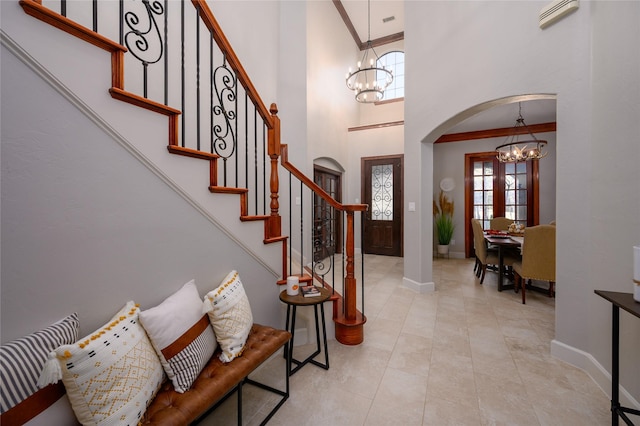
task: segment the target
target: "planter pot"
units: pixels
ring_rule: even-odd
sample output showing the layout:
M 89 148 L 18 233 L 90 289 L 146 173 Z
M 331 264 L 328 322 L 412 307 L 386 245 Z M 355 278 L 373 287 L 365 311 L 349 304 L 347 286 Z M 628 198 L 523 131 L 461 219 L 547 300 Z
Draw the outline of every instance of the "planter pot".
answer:
M 438 245 L 437 248 L 437 253 L 443 255 L 448 255 L 449 251 L 449 245 Z

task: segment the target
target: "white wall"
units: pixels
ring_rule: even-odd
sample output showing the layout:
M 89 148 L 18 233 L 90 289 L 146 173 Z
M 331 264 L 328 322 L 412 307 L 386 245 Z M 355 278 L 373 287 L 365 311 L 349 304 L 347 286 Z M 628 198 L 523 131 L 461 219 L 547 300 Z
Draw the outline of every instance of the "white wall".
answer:
M 247 253 L 208 219 L 81 112 L 79 108 L 64 98 L 3 47 L 2 52 L 2 96 L 1 100 L 2 176 L 2 266 L 1 329 L 3 342 L 34 331 L 72 312 L 79 312 L 82 335 L 87 334 L 104 323 L 129 300 L 135 300 L 144 309 L 153 307 L 194 277 L 201 295 L 216 287 L 230 270 L 237 269 L 247 290 L 256 321 L 281 327 L 283 318 L 274 275 Z
M 405 98 L 405 171 L 419 177 L 418 182 L 408 181 L 405 187 L 407 198 L 420 199 L 424 213 L 420 219 L 405 214 L 405 242 L 414 249 L 405 251 L 405 275 L 420 283 L 432 280 L 431 248 L 420 245 L 419 235 L 432 237 L 430 206 L 433 195 L 433 141 L 442 134 L 441 124 L 473 105 L 513 95 L 544 93 L 557 94 L 557 142 L 556 207 L 558 224 L 557 243 L 556 354 L 588 370 L 606 390 L 606 370 L 610 371 L 610 305 L 593 293 L 594 288 L 631 292 L 632 246 L 640 241 L 640 180 L 635 176 L 640 158 L 639 129 L 640 52 L 637 48 L 639 37 L 640 2 L 581 2 L 579 10 L 544 30 L 537 28 L 538 13 L 547 2 L 405 2 L 407 70 L 426 70 L 428 76 L 407 73 L 407 94 Z M 637 401 L 640 397 L 640 369 L 636 355 L 640 350 L 640 322 L 631 318 L 622 318 L 623 336 L 621 363 L 621 383 Z
M 348 166 L 350 173 L 350 177 L 346 183 L 346 192 L 343 198 L 345 203 L 359 204 L 365 202 L 362 198 L 362 184 L 361 180 L 362 172 L 361 159 L 365 157 L 395 155 L 399 155 L 403 154 L 404 127 L 400 125 L 375 129 L 361 130 L 349 132 L 348 145 L 347 150 L 349 159 Z M 354 238 L 356 248 L 361 250 L 361 215 L 357 213 L 356 217 L 355 234 Z M 405 181 L 409 177 L 404 174 Z
M 433 189 L 434 199 L 438 198 L 440 191 L 439 182 L 446 177 L 452 177 L 456 184 L 455 189 L 446 195 L 453 200 L 455 206 L 454 219 L 456 226 L 454 234 L 455 244 L 451 245 L 450 252 L 457 257 L 464 257 L 465 251 L 465 245 L 464 202 L 465 154 L 469 153 L 494 151 L 495 147 L 505 142 L 503 138 L 490 138 L 476 140 L 434 144 L 433 174 Z M 555 133 L 539 133 L 535 136 L 548 142 L 544 149 L 549 155 L 539 161 L 539 171 L 540 223 L 548 223 L 555 219 L 556 203 L 556 174 Z

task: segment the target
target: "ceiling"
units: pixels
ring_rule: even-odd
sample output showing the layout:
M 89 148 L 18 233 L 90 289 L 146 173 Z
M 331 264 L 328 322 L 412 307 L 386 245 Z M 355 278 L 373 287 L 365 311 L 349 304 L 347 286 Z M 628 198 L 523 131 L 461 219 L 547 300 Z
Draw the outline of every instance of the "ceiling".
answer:
M 404 26 L 404 0 L 371 0 L 369 4 L 368 0 L 333 0 L 339 11 L 342 6 L 346 15 L 345 24 L 350 31 L 355 32 L 361 43 L 371 40 L 375 44 L 375 40 L 398 37 L 399 32 L 403 38 Z M 513 127 L 518 117 L 518 100 L 522 102 L 522 114 L 527 125 L 556 122 L 556 99 L 542 99 L 526 96 L 519 99 L 512 99 L 501 102 L 496 102 L 497 105 L 475 114 L 446 131 L 447 134 L 502 128 Z M 394 19 L 384 22 L 385 18 L 393 17 Z M 369 27 L 369 12 L 371 18 Z M 477 107 L 478 112 L 483 107 Z

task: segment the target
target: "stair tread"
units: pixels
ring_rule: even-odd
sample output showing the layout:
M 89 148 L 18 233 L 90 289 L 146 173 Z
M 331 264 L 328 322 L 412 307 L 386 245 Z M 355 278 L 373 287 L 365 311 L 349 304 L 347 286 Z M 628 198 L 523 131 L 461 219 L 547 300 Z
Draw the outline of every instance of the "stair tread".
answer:
M 174 154 L 186 156 L 208 160 L 214 160 L 220 157 L 216 154 L 205 152 L 183 147 L 175 145 L 168 145 L 167 147 L 168 151 Z
M 224 187 L 218 186 L 210 186 L 209 188 L 210 192 L 222 193 L 226 193 L 239 194 L 248 193 L 249 190 L 246 188 Z

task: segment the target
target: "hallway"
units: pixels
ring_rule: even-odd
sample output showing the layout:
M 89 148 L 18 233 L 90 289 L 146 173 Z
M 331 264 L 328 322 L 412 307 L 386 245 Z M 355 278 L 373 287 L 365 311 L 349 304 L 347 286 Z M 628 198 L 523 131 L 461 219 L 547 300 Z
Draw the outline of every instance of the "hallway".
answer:
M 309 364 L 291 377 L 291 397 L 269 422 L 274 425 L 603 425 L 610 424 L 609 400 L 605 393 L 582 371 L 550 356 L 550 342 L 554 335 L 554 300 L 535 292 L 528 293 L 527 304 L 522 306 L 520 295 L 511 291 L 497 292 L 497 275 L 488 271 L 483 285 L 479 284 L 473 273 L 473 261 L 469 259 L 434 259 L 435 293 L 419 294 L 402 286 L 403 258 L 366 255 L 366 309 L 365 342 L 352 348 L 329 340 L 330 369 L 326 371 Z M 272 396 L 251 386 L 244 386 L 244 424 L 258 424 L 276 400 Z M 235 424 L 235 396 L 201 424 Z M 256 375 L 258 379 L 274 375 L 283 387 L 283 358 L 271 359 Z M 296 347 L 296 357 L 302 359 L 302 352 L 313 346 Z

